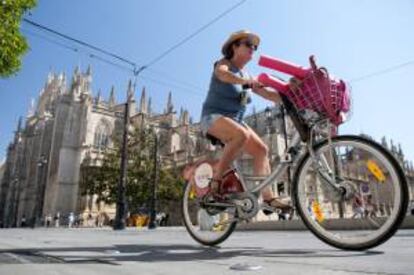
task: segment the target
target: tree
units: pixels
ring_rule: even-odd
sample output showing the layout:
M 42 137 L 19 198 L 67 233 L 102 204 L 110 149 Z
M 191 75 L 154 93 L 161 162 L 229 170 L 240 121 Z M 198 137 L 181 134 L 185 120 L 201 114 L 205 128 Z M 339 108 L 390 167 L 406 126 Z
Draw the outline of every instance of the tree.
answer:
M 23 55 L 29 48 L 25 37 L 20 33 L 20 25 L 23 14 L 33 8 L 36 4 L 37 0 L 1 0 L 0 3 L 0 71 L 0 77 L 8 77 L 16 73 L 21 68 L 21 59 Z
M 150 188 L 153 181 L 154 162 L 153 160 L 154 140 L 153 135 L 150 130 L 145 130 L 135 129 L 128 139 L 128 174 L 126 190 L 126 195 L 129 211 L 133 212 L 144 205 L 147 205 L 150 195 Z M 109 204 L 115 203 L 117 199 L 117 185 L 119 180 L 120 168 L 120 158 L 121 154 L 120 138 L 115 135 L 112 137 L 113 145 L 113 149 L 107 149 L 104 154 L 101 166 L 83 165 L 82 169 L 81 186 L 81 195 L 97 195 L 97 203 L 102 202 Z M 168 169 L 161 167 L 160 174 L 159 183 L 157 187 L 157 195 L 158 201 L 162 203 L 168 201 L 181 199 L 182 193 L 182 186 L 183 180 L 178 172 L 173 169 Z

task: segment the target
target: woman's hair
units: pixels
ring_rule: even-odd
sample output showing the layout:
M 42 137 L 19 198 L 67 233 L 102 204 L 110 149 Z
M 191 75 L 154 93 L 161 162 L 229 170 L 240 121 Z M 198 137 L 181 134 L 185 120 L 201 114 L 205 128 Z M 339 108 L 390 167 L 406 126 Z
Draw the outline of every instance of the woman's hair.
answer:
M 235 45 L 239 46 L 240 44 L 240 39 L 238 39 L 234 41 L 230 44 L 228 46 L 226 50 L 224 55 L 225 59 L 230 60 L 234 55 L 233 45 Z

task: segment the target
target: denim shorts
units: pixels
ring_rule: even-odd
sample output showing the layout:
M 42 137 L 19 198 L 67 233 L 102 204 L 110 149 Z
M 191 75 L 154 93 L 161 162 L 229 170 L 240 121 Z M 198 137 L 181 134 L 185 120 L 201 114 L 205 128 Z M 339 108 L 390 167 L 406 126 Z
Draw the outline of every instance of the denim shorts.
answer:
M 247 127 L 246 123 L 242 120 L 236 117 L 224 116 L 226 115 L 218 114 L 210 114 L 202 117 L 200 123 L 200 127 L 203 134 L 204 135 L 206 135 L 211 126 L 220 118 L 223 117 L 228 117 L 232 119 L 236 122 L 243 126 L 243 127 Z

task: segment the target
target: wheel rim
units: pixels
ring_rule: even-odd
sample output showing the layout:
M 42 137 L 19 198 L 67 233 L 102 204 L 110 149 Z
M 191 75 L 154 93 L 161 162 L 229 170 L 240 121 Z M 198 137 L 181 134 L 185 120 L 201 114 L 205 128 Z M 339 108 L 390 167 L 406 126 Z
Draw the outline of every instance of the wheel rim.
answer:
M 306 222 L 319 237 L 331 243 L 350 247 L 370 244 L 377 241 L 389 232 L 398 218 L 401 211 L 401 187 L 398 172 L 391 161 L 379 150 L 368 144 L 359 141 L 339 140 L 332 143 L 337 161 L 338 176 L 348 185 L 354 184 L 358 187 L 354 195 L 348 200 L 338 198 L 333 190 L 326 187 L 317 175 L 311 157 L 304 163 L 298 178 L 298 205 Z M 329 144 L 327 143 L 319 148 L 316 152 L 317 156 L 325 156 L 332 168 L 332 158 L 329 152 Z M 360 204 L 355 197 L 361 197 Z
M 209 209 L 205 209 L 200 206 L 201 199 L 196 196 L 191 184 L 188 183 L 185 189 L 183 200 L 183 214 L 184 222 L 188 231 L 194 239 L 203 244 L 212 245 L 216 244 L 227 238 L 230 233 L 235 229 L 236 222 L 231 222 L 226 224 L 222 224 L 234 218 L 234 209 L 228 208 L 223 210 Z

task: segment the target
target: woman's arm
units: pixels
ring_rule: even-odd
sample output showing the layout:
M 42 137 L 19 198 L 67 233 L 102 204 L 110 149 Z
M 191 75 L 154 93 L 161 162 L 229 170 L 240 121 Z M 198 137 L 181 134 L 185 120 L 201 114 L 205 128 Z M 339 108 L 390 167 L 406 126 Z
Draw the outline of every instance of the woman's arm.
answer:
M 214 72 L 217 78 L 221 81 L 226 83 L 235 84 L 245 85 L 250 83 L 250 81 L 241 77 L 239 77 L 233 74 L 229 69 L 231 65 L 229 61 L 224 59 L 222 59 L 215 65 L 215 69 Z
M 252 88 L 253 92 L 266 99 L 272 101 L 276 103 L 279 103 L 281 100 L 279 93 L 277 91 L 270 88 L 264 87 L 254 87 Z

